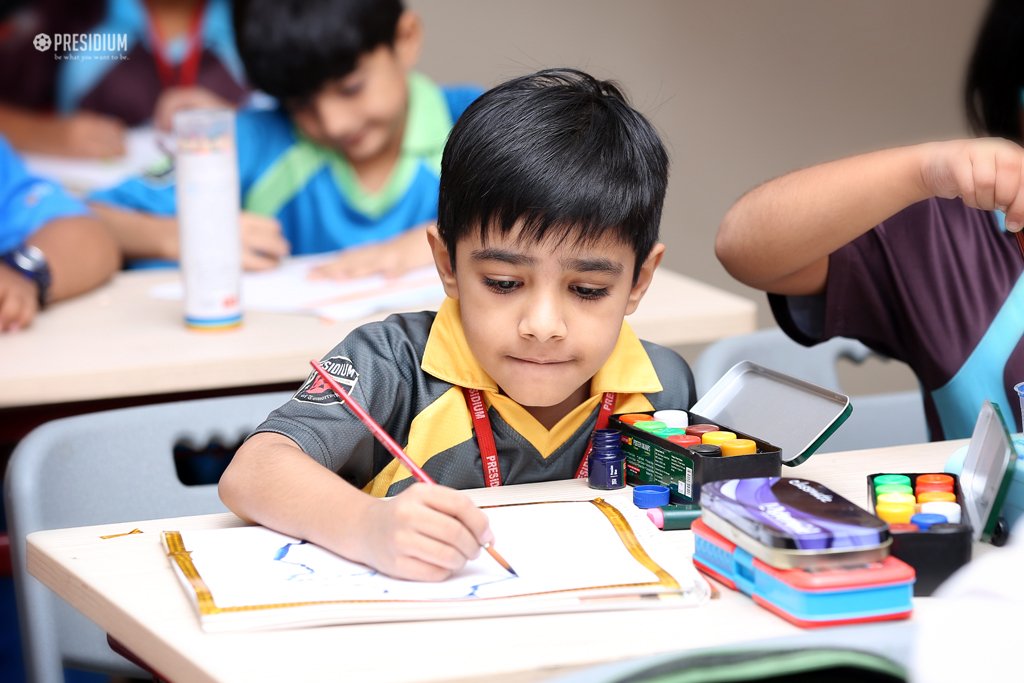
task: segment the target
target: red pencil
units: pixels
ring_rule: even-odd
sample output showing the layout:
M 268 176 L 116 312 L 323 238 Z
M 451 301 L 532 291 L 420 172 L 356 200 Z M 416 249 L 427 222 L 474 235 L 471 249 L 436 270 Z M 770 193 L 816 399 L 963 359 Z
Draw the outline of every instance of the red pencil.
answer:
M 310 364 L 317 373 L 343 402 L 371 432 L 385 448 L 409 470 L 417 481 L 428 484 L 437 483 L 414 462 L 395 440 L 347 393 L 335 379 L 322 368 L 318 362 L 311 360 Z M 490 556 L 501 566 L 513 575 L 519 576 L 505 559 L 489 544 L 483 546 Z

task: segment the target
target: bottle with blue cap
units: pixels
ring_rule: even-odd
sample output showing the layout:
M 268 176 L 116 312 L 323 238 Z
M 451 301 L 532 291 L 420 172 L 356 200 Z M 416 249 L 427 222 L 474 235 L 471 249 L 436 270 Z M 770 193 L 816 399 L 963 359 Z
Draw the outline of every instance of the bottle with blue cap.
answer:
M 609 429 L 602 429 L 593 431 L 592 442 L 592 449 L 589 457 L 588 470 L 588 483 L 591 488 L 603 490 L 611 490 L 623 488 L 625 484 L 625 455 L 622 451 L 621 444 L 621 435 L 619 430 Z

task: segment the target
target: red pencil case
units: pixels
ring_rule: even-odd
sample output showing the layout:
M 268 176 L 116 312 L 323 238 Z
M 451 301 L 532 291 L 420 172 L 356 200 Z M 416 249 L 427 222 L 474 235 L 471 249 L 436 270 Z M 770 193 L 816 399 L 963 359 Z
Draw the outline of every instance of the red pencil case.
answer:
M 797 626 L 807 628 L 909 618 L 911 612 L 915 574 L 912 567 L 892 556 L 887 556 L 883 561 L 854 566 L 811 570 L 775 568 L 754 557 L 711 529 L 701 520 L 695 520 L 692 525 L 695 541 L 694 563 L 698 568 L 730 588 L 747 594 L 757 603 Z

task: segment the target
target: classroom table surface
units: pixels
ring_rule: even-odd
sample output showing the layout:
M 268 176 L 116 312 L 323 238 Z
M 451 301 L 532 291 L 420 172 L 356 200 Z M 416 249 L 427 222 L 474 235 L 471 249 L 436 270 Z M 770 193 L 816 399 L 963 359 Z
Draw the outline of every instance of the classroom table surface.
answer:
M 229 513 L 35 532 L 28 536 L 27 564 L 30 572 L 152 667 L 173 681 L 373 680 L 377 682 L 483 680 L 507 683 L 542 680 L 555 674 L 578 671 L 581 667 L 633 657 L 739 643 L 807 633 L 758 606 L 747 597 L 714 583 L 719 596 L 699 606 L 660 609 L 340 626 L 260 632 L 206 634 L 200 628 L 194 608 L 171 569 L 158 537 L 161 530 L 212 528 L 238 525 L 243 522 Z M 941 471 L 946 458 L 966 440 L 861 451 L 817 454 L 795 469 L 784 468 L 783 474 L 820 482 L 854 502 L 866 506 L 868 473 Z M 595 492 L 576 480 L 468 491 L 479 504 L 592 497 Z M 934 598 L 915 598 L 911 621 L 951 619 L 952 603 Z M 681 553 L 693 554 L 693 536 L 690 531 L 666 531 Z M 102 541 L 99 536 L 124 532 L 137 527 L 142 533 Z M 843 627 L 862 630 L 873 625 Z M 612 494 L 630 495 L 629 488 Z
M 409 308 L 383 312 L 360 320 L 328 321 L 309 315 L 247 311 L 241 328 L 217 332 L 188 330 L 183 322 L 181 301 L 153 299 L 149 291 L 156 285 L 180 278 L 177 270 L 122 271 L 108 284 L 81 297 L 49 306 L 25 331 L 0 336 L 0 409 L 128 397 L 159 395 L 301 382 L 309 372 L 308 360 L 321 358 L 358 325 Z M 667 346 L 710 342 L 723 337 L 750 332 L 756 328 L 756 303 L 661 267 L 640 306 L 627 320 L 641 338 Z M 415 306 L 417 311 L 437 306 Z

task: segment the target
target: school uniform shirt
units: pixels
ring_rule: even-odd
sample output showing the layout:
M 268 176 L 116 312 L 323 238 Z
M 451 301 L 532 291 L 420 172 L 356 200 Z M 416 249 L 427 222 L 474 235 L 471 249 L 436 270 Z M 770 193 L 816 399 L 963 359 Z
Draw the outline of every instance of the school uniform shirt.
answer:
M 409 76 L 409 105 L 400 156 L 385 185 L 379 192 L 368 193 L 359 187 L 354 170 L 342 155 L 314 144 L 300 134 L 284 110 L 244 111 L 237 116 L 236 130 L 242 209 L 278 219 L 295 255 L 334 251 L 393 238 L 408 229 L 436 219 L 441 155 L 453 122 L 482 90 L 474 87 L 441 88 L 415 72 Z M 175 215 L 173 176 L 133 178 L 112 189 L 93 193 L 93 200 L 159 215 Z
M 356 329 L 320 362 L 435 482 L 458 489 L 484 487 L 481 458 L 463 388 L 476 388 L 482 393 L 494 434 L 503 484 L 514 484 L 573 478 L 594 427 L 603 392 L 617 392 L 614 413 L 668 409 L 688 409 L 695 399 L 694 381 L 687 363 L 673 351 L 638 339 L 625 322 L 610 358 L 591 380 L 591 396 L 549 431 L 499 389 L 474 358 L 465 339 L 457 301 L 446 298 L 438 312 L 400 313 Z M 415 482 L 410 473 L 381 446 L 366 427 L 340 401 L 315 372 L 286 404 L 277 409 L 254 431 L 281 433 L 294 441 L 310 456 L 354 485 L 375 496 L 394 495 Z
M 853 337 L 878 352 L 906 363 L 914 372 L 921 386 L 928 426 L 933 440 L 969 438 L 984 400 L 997 403 L 1007 424 L 1021 426 L 1019 400 L 1012 386 L 1024 379 L 1024 262 L 1014 235 L 1004 230 L 1004 215 L 965 207 L 961 200 L 933 198 L 910 206 L 830 255 L 825 294 L 807 297 L 768 295 L 779 326 L 794 340 L 808 346 L 836 336 Z
M 57 183 L 29 174 L 21 160 L 5 140 L 0 136 L 0 255 L 21 245 L 30 236 L 48 222 L 60 218 L 84 215 L 90 213 L 83 204 L 66 193 Z

